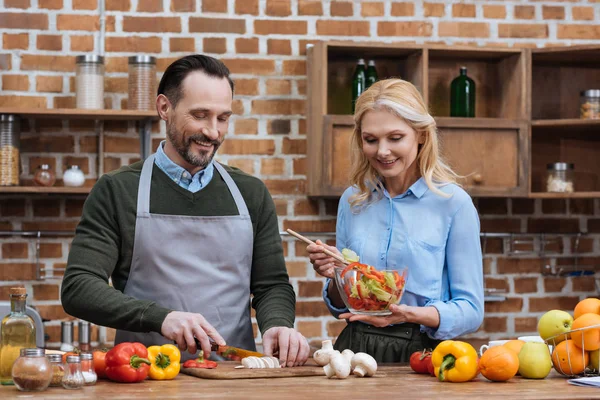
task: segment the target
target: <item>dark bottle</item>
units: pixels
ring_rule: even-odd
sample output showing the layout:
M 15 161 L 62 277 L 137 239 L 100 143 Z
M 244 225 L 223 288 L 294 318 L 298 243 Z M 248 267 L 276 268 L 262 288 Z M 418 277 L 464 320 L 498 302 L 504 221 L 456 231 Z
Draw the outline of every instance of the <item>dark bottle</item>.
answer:
M 367 69 L 366 70 L 366 87 L 367 89 L 374 83 L 378 80 L 378 77 L 376 69 L 374 60 L 369 60 Z
M 355 104 L 358 97 L 365 91 L 366 87 L 366 81 L 365 64 L 364 59 L 359 59 L 357 64 L 353 75 L 352 88 L 352 114 L 355 110 Z
M 455 117 L 475 117 L 475 109 L 476 89 L 475 82 L 467 76 L 467 67 L 460 67 L 460 75 L 453 80 L 451 84 L 450 116 Z

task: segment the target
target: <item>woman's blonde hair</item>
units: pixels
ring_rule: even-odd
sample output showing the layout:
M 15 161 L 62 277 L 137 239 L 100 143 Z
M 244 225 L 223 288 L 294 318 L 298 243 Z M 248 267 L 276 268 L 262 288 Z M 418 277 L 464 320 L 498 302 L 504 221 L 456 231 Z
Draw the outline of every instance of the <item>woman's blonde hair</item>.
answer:
M 367 111 L 376 110 L 386 110 L 403 119 L 418 134 L 424 134 L 424 143 L 420 145 L 416 160 L 418 164 L 419 172 L 432 192 L 444 197 L 450 196 L 442 191 L 438 187 L 451 183 L 455 183 L 459 177 L 442 159 L 440 154 L 436 123 L 434 119 L 429 113 L 421 95 L 414 85 L 409 82 L 399 79 L 387 79 L 375 83 L 359 97 L 356 103 L 354 118 L 355 125 L 352 137 L 352 166 L 350 176 L 351 185 L 355 186 L 360 190 L 349 198 L 351 207 L 359 207 L 367 204 L 373 200 L 372 193 L 374 188 L 381 197 L 382 191 L 380 177 L 376 170 L 370 164 L 362 149 L 362 138 L 361 125 L 362 119 Z

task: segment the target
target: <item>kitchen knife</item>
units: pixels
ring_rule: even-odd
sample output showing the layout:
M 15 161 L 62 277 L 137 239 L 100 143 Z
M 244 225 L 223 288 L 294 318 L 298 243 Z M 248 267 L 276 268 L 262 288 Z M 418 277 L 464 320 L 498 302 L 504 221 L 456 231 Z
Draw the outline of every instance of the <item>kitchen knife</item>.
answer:
M 226 345 L 222 347 L 211 340 L 211 351 L 213 351 L 220 356 L 224 358 L 229 360 L 238 361 L 249 356 L 262 357 L 265 355 L 255 351 L 247 350 Z M 200 343 L 195 337 L 194 339 L 199 350 L 201 348 Z

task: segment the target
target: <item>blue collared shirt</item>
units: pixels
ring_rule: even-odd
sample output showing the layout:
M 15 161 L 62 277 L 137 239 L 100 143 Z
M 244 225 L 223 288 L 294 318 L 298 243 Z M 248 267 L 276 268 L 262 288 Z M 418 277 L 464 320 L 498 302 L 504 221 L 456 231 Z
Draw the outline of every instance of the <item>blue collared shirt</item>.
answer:
M 457 185 L 449 184 L 439 189 L 453 195 L 447 199 L 430 191 L 422 177 L 404 193 L 393 198 L 384 190 L 383 196 L 358 212 L 352 210 L 348 201 L 350 196 L 356 192 L 356 188 L 348 188 L 341 197 L 339 205 L 336 232 L 336 247 L 341 251 L 344 247 L 353 250 L 359 255 L 361 262 L 371 265 L 378 269 L 399 269 L 408 265 L 408 277 L 401 303 L 411 306 L 433 306 L 439 311 L 440 323 L 437 329 L 421 326 L 421 330 L 434 339 L 447 340 L 477 330 L 483 321 L 484 305 L 482 256 L 479 233 L 480 227 L 478 214 L 469 195 Z M 328 280 L 323 293 L 324 300 L 335 317 L 348 310 L 333 307 L 327 295 Z
M 211 180 L 214 174 L 214 166 L 212 161 L 208 164 L 206 168 L 198 172 L 192 176 L 189 172 L 172 161 L 164 152 L 163 148 L 165 141 L 162 141 L 158 147 L 155 157 L 155 164 L 175 182 L 181 187 L 193 193 L 197 192 L 204 188 Z

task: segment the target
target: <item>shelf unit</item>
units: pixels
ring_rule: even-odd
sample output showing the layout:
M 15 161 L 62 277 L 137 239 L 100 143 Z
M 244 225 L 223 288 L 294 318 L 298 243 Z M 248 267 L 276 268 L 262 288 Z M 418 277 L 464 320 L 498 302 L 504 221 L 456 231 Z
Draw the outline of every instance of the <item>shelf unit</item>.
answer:
M 596 139 L 600 120 L 579 120 L 579 90 L 600 87 L 600 46 L 583 46 L 534 50 L 433 45 L 393 44 L 330 41 L 318 43 L 308 49 L 308 103 L 307 114 L 308 136 L 308 195 L 318 197 L 338 197 L 348 185 L 348 175 L 350 168 L 350 138 L 354 128 L 353 117 L 350 113 L 351 102 L 351 78 L 358 58 L 375 60 L 380 79 L 400 77 L 413 83 L 421 92 L 437 122 L 442 145 L 442 154 L 456 172 L 464 177 L 460 182 L 472 196 L 499 197 L 564 198 L 600 197 L 600 157 L 595 156 L 600 148 L 600 139 Z M 466 66 L 477 87 L 476 118 L 449 118 L 450 83 L 458 74 L 459 66 Z M 576 194 L 544 193 L 542 184 L 546 163 L 561 162 L 576 163 Z
M 104 110 L 64 109 L 44 109 L 32 108 L 0 107 L 0 114 L 8 114 L 19 115 L 21 119 L 53 119 L 76 120 L 93 120 L 98 140 L 98 175 L 104 174 L 104 121 L 135 121 L 139 122 L 140 144 L 140 153 L 143 159 L 150 155 L 151 139 L 151 122 L 158 120 L 158 115 L 153 111 L 125 110 Z M 0 193 L 11 194 L 88 194 L 92 187 L 76 187 L 78 188 L 59 186 L 47 187 L 25 186 L 5 186 L 0 188 Z

